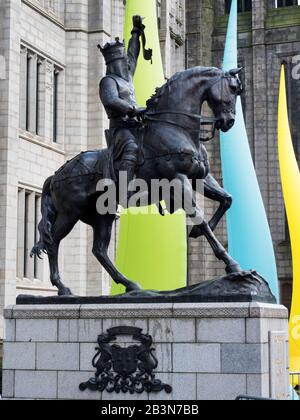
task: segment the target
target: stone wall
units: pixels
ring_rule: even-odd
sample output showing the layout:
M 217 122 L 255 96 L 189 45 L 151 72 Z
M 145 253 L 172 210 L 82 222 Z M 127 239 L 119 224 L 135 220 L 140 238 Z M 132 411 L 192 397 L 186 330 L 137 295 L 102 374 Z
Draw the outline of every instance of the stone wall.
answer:
M 141 399 L 200 400 L 234 400 L 240 395 L 281 399 L 288 399 L 289 391 L 289 384 L 287 354 L 287 310 L 281 306 L 261 304 L 128 304 L 124 305 L 42 306 L 15 306 L 5 310 L 7 337 L 4 346 L 3 397 L 7 399 L 56 399 L 137 400 Z M 79 391 L 79 384 L 87 381 L 95 374 L 91 362 L 94 356 L 98 335 L 106 332 L 109 328 L 119 326 L 135 326 L 150 334 L 154 341 L 155 354 L 158 360 L 156 378 L 173 387 L 173 393 L 145 394 L 138 395 L 101 393 L 88 391 L 83 392 Z M 121 346 L 132 344 L 132 337 L 124 337 Z
M 299 157 L 299 144 L 298 140 L 299 120 L 296 116 L 298 104 L 300 81 L 292 78 L 293 57 L 298 56 L 300 49 L 300 35 L 299 31 L 300 17 L 300 10 L 299 6 L 274 9 L 274 3 L 258 1 L 252 2 L 254 12 L 239 14 L 239 63 L 244 69 L 243 81 L 245 86 L 243 100 L 247 129 L 254 162 L 269 221 L 276 253 L 279 276 L 282 284 L 282 298 L 285 305 L 290 306 L 292 270 L 290 246 L 282 193 L 279 167 L 277 141 L 277 114 L 279 83 L 281 64 L 286 63 L 288 86 L 290 119 L 296 153 Z M 222 60 L 227 22 L 227 17 L 221 14 L 216 19 L 213 40 L 213 62 L 219 66 Z M 284 27 L 281 22 L 285 22 Z

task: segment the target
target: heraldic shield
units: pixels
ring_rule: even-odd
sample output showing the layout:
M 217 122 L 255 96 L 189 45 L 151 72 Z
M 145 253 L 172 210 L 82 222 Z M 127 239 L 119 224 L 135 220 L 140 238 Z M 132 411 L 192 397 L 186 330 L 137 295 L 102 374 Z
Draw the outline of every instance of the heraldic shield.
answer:
M 170 394 L 172 391 L 172 387 L 155 378 L 153 371 L 158 366 L 158 362 L 154 354 L 155 350 L 152 346 L 154 341 L 151 336 L 147 334 L 143 334 L 141 328 L 121 326 L 107 330 L 107 333 L 98 336 L 98 347 L 95 348 L 97 352 L 92 361 L 92 365 L 96 370 L 95 377 L 84 383 L 81 383 L 79 387 L 82 392 L 88 389 L 95 391 L 113 393 L 120 393 L 141 394 L 144 392 L 151 393 L 163 391 Z M 127 347 L 112 343 L 117 341 L 118 337 L 124 337 L 129 335 L 129 340 L 141 343 Z

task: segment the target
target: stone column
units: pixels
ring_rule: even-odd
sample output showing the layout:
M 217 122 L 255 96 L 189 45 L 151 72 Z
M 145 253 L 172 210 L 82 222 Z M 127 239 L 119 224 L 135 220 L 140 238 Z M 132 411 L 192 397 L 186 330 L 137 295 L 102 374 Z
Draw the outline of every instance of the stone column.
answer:
M 172 61 L 171 58 L 171 45 L 172 43 L 170 35 L 170 0 L 166 0 L 161 2 L 161 26 L 159 36 L 160 34 L 160 42 L 165 75 L 168 78 L 172 76 L 172 72 L 171 65 Z
M 27 113 L 26 129 L 30 132 L 34 134 L 36 133 L 37 123 L 37 112 L 36 114 L 37 106 L 36 108 L 37 96 L 37 55 L 29 53 L 27 56 L 28 63 L 27 67 L 28 71 L 27 78 L 28 85 L 27 90 L 28 94 L 27 101 L 27 110 L 26 115 Z
M 267 121 L 268 117 L 267 110 L 268 105 L 267 100 L 267 64 L 265 38 L 265 22 L 267 10 L 267 0 L 255 0 L 251 3 L 253 8 L 252 15 L 253 45 L 253 90 L 254 112 L 254 157 L 256 172 L 260 186 L 263 198 L 266 208 L 268 208 L 268 189 L 267 185 L 268 173 L 268 136 Z
M 18 193 L 18 213 L 17 236 L 17 277 L 21 279 L 24 277 L 24 248 L 25 226 L 24 214 L 25 202 L 25 189 L 21 189 Z
M 19 122 L 20 127 L 24 130 L 26 130 L 27 121 L 26 120 L 26 110 L 27 106 L 26 102 L 27 92 L 27 49 L 22 47 L 21 51 L 20 62 L 20 108 L 19 112 L 20 118 L 20 124 Z
M 31 246 L 35 241 L 35 193 L 30 193 L 27 198 L 27 225 L 26 227 L 27 231 L 25 249 L 26 272 L 26 277 L 31 280 L 35 279 L 34 278 L 34 259 L 30 257 Z
M 7 304 L 13 303 L 15 299 L 16 283 L 17 204 L 16 206 L 17 194 L 17 166 L 19 115 L 18 116 L 19 104 L 19 86 L 20 76 L 19 72 L 20 64 L 20 45 L 19 32 L 20 24 L 19 20 L 20 12 L 20 2 L 16 0 L 4 0 L 0 2 L 0 56 L 4 57 L 5 65 L 5 73 L 0 81 L 0 101 L 1 105 L 0 110 L 0 314 Z M 1 320 L 0 329 L 0 338 L 3 338 L 3 326 Z
M 42 73 L 42 77 L 45 81 L 45 89 L 41 97 L 41 119 L 42 123 L 41 128 L 41 136 L 45 138 L 49 143 L 52 138 L 52 132 L 53 128 L 52 119 L 53 106 L 52 102 L 53 98 L 53 77 L 54 67 L 52 62 L 45 60 L 42 66 L 43 66 L 41 73 Z
M 88 0 L 82 0 L 76 3 L 76 8 L 73 0 L 66 0 L 65 5 L 66 49 L 66 66 L 65 77 L 66 85 L 65 134 L 65 144 L 66 158 L 69 159 L 88 148 L 88 42 Z M 65 282 L 71 286 L 76 294 L 86 295 L 87 259 L 86 243 L 87 239 L 87 227 L 79 222 L 65 242 L 68 251 L 64 256 L 64 269 Z
M 5 57 L 1 55 L 0 58 L 0 80 L 4 80 L 6 77 L 6 64 Z

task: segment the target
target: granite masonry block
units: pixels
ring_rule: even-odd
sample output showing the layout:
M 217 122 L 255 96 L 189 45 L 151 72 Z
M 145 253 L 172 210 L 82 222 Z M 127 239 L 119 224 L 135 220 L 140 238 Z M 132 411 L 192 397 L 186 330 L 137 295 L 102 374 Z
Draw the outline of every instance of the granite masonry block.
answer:
M 168 394 L 164 391 L 157 393 L 149 393 L 149 400 L 154 401 L 164 400 L 187 401 L 196 400 L 196 374 L 188 374 L 180 373 L 182 374 L 170 373 L 157 373 L 155 378 L 161 380 L 164 384 L 172 386 L 172 393 Z
M 18 370 L 31 370 L 35 369 L 35 359 L 36 345 L 33 343 L 8 343 L 4 342 L 4 346 L 3 369 L 6 370 L 11 370 L 9 369 Z
M 256 374 L 248 374 L 247 377 L 247 395 L 254 397 L 258 397 L 259 396 L 265 398 L 270 398 L 270 379 L 268 374 L 258 375 L 260 374 L 254 375 Z
M 90 371 L 94 370 L 93 366 L 92 365 L 92 360 L 93 358 L 96 354 L 96 344 L 94 343 L 80 343 L 80 371 Z
M 153 337 L 154 343 L 164 342 L 182 343 L 195 342 L 195 319 L 167 319 L 157 319 L 149 320 L 149 334 Z
M 58 320 L 58 341 L 61 342 L 68 342 L 70 343 L 79 341 L 79 320 L 77 319 L 70 319 L 68 320 Z
M 173 365 L 172 363 L 173 357 L 172 344 L 168 343 L 156 343 L 158 344 L 154 344 L 153 348 L 155 348 L 154 354 L 158 361 L 158 366 L 156 370 L 160 372 L 170 372 L 174 371 Z
M 197 374 L 197 400 L 234 400 L 240 395 L 245 395 L 247 390 L 246 383 L 246 375 L 231 374 Z
M 79 342 L 89 342 L 93 343 L 97 342 L 98 335 L 102 334 L 103 332 L 103 321 L 100 319 L 80 319 L 79 322 L 78 338 Z
M 224 374 L 255 374 L 266 373 L 268 370 L 268 345 L 252 344 L 221 344 L 221 364 L 222 368 L 221 372 Z
M 15 372 L 12 370 L 4 370 L 2 373 L 2 385 L 3 383 L 2 392 L 2 397 L 5 398 L 13 398 L 14 396 L 14 380 Z
M 84 319 L 80 320 L 59 320 L 59 341 L 62 342 L 97 342 L 98 335 L 102 334 L 103 329 L 102 320 L 100 319 Z
M 88 390 L 83 391 L 85 392 L 80 391 L 79 386 L 82 383 L 87 381 L 95 375 L 91 372 L 65 372 L 61 371 L 63 372 L 58 372 L 58 399 L 69 400 L 101 400 L 101 392 L 95 392 Z
M 276 331 L 280 330 L 288 332 L 288 319 L 272 319 L 268 318 L 262 319 L 256 318 L 246 319 L 246 343 L 269 343 L 269 333 L 274 330 Z M 285 339 L 288 340 L 288 333 Z
M 197 341 L 205 343 L 245 343 L 245 319 L 221 319 L 217 320 L 213 319 L 203 319 L 197 320 Z
M 16 341 L 16 321 L 12 319 L 7 319 L 5 323 L 5 340 L 8 342 L 12 342 Z
M 51 370 L 74 371 L 79 370 L 79 343 L 37 343 L 37 370 Z
M 41 371 L 15 371 L 15 398 L 40 399 L 57 399 L 57 372 Z
M 221 373 L 221 359 L 220 354 L 221 348 L 219 344 L 173 344 L 173 371 L 176 373 Z
M 46 319 L 47 320 L 33 320 L 18 319 L 16 322 L 16 342 L 57 342 L 57 329 L 58 321 Z

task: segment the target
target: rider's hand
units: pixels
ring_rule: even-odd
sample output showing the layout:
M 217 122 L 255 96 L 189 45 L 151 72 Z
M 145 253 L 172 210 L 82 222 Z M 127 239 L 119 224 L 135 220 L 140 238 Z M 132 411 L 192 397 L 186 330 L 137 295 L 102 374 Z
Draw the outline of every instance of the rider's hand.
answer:
M 139 117 L 143 115 L 145 113 L 146 109 L 147 108 L 134 108 L 128 112 L 128 116 L 131 118 Z
M 137 111 L 135 107 L 133 107 L 133 108 L 129 110 L 127 114 L 129 118 L 135 118 L 137 114 L 136 115 L 136 111 Z
M 133 17 L 133 23 L 134 29 L 139 30 L 137 31 L 142 32 L 145 28 L 145 26 L 143 24 L 143 20 L 141 16 L 137 15 Z
M 144 108 L 140 107 L 142 108 L 137 108 L 136 111 L 136 115 L 139 116 L 143 115 L 146 111 L 146 108 Z

